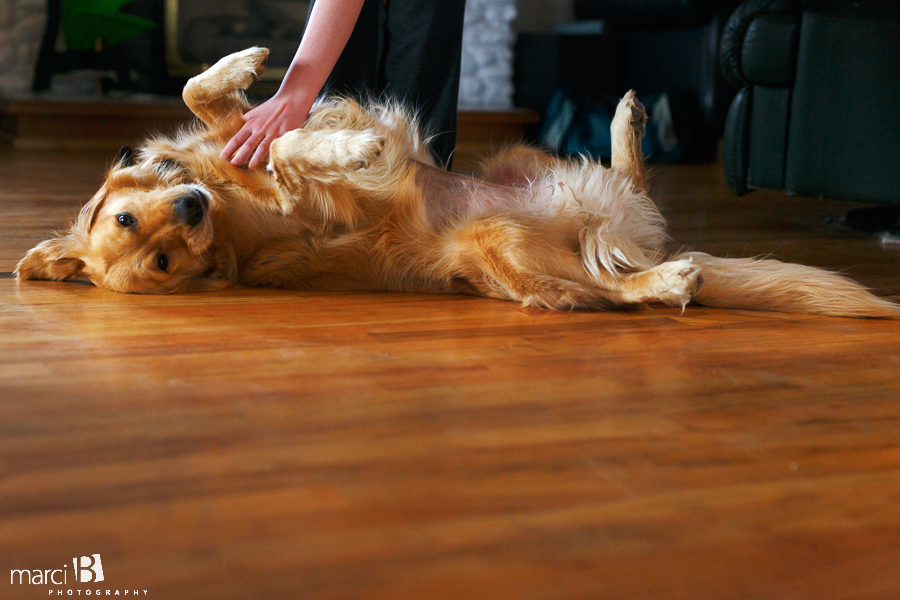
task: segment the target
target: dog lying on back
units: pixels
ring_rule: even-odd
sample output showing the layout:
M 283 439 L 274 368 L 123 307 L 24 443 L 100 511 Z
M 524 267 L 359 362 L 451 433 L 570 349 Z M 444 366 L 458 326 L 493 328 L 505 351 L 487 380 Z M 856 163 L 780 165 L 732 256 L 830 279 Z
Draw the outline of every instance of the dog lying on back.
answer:
M 866 317 L 900 317 L 898 306 L 874 296 L 850 279 L 813 268 L 770 260 L 720 259 L 699 252 L 664 258 L 665 222 L 648 196 L 641 141 L 647 116 L 631 91 L 620 102 L 611 127 L 613 150 L 611 169 L 589 160 L 565 161 L 527 147 L 510 148 L 482 165 L 478 178 L 453 174 L 436 167 L 413 117 L 395 105 L 362 106 L 348 99 L 324 99 L 315 106 L 305 127 L 286 134 L 271 146 L 268 170 L 238 169 L 218 155 L 242 124 L 241 115 L 251 108 L 243 92 L 262 72 L 269 51 L 253 48 L 226 57 L 187 84 L 182 97 L 202 123 L 173 137 L 150 139 L 135 154 L 125 152 L 67 234 L 45 241 L 27 253 L 15 269 L 19 280 L 86 278 L 101 287 L 121 292 L 158 294 L 217 290 L 232 285 L 328 290 L 368 290 L 475 294 L 554 309 L 601 309 L 658 302 L 681 307 L 692 301 L 712 306 Z

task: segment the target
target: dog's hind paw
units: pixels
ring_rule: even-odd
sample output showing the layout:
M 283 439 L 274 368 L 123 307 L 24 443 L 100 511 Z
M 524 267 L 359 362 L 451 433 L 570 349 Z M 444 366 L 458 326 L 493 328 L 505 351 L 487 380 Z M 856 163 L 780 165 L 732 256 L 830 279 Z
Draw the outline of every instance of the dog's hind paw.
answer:
M 702 282 L 701 267 L 690 259 L 682 259 L 661 264 L 656 268 L 658 275 L 657 299 L 662 302 L 671 306 L 679 306 L 683 307 L 688 304 L 699 289 Z
M 637 98 L 634 90 L 630 90 L 621 99 L 617 107 L 613 122 L 613 129 L 623 129 L 626 125 L 632 128 L 639 134 L 643 134 L 648 119 L 644 106 Z

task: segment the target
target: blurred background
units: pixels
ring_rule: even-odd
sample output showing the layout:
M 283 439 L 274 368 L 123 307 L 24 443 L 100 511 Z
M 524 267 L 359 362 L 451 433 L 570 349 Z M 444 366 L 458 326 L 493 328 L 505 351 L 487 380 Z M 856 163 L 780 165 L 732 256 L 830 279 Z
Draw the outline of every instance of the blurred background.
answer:
M 728 185 L 739 196 L 759 188 L 782 189 L 788 193 L 900 205 L 900 171 L 891 168 L 900 158 L 895 127 L 880 124 L 900 122 L 900 79 L 894 60 L 900 53 L 900 2 L 885 0 L 468 0 L 466 9 L 456 170 L 466 171 L 481 157 L 512 141 L 528 140 L 563 155 L 610 156 L 609 124 L 618 97 L 634 88 L 651 116 L 643 149 L 650 162 L 721 162 Z M 272 50 L 267 72 L 249 93 L 260 98 L 273 94 L 301 39 L 309 2 L 275 0 L 0 0 L 0 137 L 16 148 L 112 148 L 141 139 L 148 131 L 168 129 L 191 117 L 178 97 L 185 81 L 228 53 L 258 44 Z
M 467 6 L 460 101 L 461 111 L 478 118 L 477 129 L 492 128 L 490 114 L 494 114 L 493 136 L 503 138 L 518 134 L 563 152 L 584 152 L 608 156 L 608 119 L 617 97 L 632 87 L 652 102 L 648 108 L 664 127 L 648 147 L 655 159 L 681 160 L 712 157 L 722 129 L 727 104 L 734 92 L 721 77 L 716 56 L 722 28 L 737 1 L 682 0 L 469 0 Z M 290 0 L 48 0 L 0 0 L 0 93 L 9 100 L 37 98 L 50 101 L 105 100 L 97 109 L 114 111 L 108 100 L 167 105 L 166 98 L 177 97 L 185 80 L 228 53 L 254 45 L 267 46 L 272 52 L 266 77 L 251 93 L 261 96 L 273 93 L 302 36 L 309 3 Z M 16 143 L 15 119 L 7 117 L 4 130 L 7 140 Z M 484 141 L 472 140 L 473 150 L 487 150 Z M 39 140 L 18 139 L 19 145 L 40 144 Z

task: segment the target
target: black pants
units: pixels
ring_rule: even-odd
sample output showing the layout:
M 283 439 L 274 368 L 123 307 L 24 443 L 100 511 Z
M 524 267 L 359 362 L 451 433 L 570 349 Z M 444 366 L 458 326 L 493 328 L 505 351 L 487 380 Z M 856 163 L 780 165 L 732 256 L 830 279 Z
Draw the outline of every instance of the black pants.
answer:
M 431 147 L 436 159 L 449 169 L 456 140 L 456 124 L 465 0 L 388 0 L 386 4 L 379 0 L 365 0 L 360 16 L 349 41 L 325 85 L 326 92 L 350 95 L 357 98 L 392 98 L 415 110 L 420 115 L 426 136 L 431 136 Z

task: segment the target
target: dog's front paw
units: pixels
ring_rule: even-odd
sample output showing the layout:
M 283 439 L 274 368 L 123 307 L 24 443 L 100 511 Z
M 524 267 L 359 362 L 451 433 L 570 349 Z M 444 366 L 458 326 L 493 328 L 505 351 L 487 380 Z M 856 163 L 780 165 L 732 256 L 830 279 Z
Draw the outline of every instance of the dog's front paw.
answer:
M 363 131 L 347 130 L 314 130 L 298 129 L 285 134 L 273 142 L 270 148 L 270 171 L 277 173 L 279 183 L 291 185 L 292 180 L 314 179 L 321 181 L 343 179 L 353 172 L 370 166 L 382 153 L 386 144 L 385 138 L 370 130 Z
M 224 88 L 237 89 L 247 89 L 254 81 L 258 81 L 265 70 L 269 54 L 269 49 L 260 47 L 254 47 L 223 57 L 205 73 L 203 79 L 219 79 L 220 83 Z
M 265 70 L 269 54 L 269 49 L 262 47 L 252 47 L 240 53 L 241 57 L 242 66 L 253 74 L 254 79 L 258 81 Z
M 353 170 L 357 170 L 367 168 L 382 154 L 386 144 L 386 139 L 369 130 L 361 132 L 354 132 L 354 134 L 348 141 L 346 149 L 347 153 L 344 163 L 347 168 Z
M 243 75 L 242 80 L 239 86 L 245 90 L 254 81 L 258 81 L 265 70 L 269 54 L 269 49 L 260 47 L 253 47 L 232 55 L 234 62 L 229 66 Z

